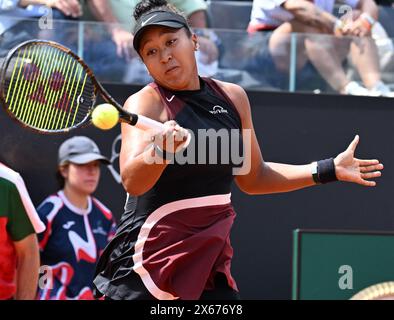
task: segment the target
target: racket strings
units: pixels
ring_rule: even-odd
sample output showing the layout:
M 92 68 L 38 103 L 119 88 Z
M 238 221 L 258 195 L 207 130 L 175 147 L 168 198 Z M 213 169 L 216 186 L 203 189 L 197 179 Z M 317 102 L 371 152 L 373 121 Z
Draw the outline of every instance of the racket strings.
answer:
M 31 127 L 51 131 L 55 131 L 77 126 L 86 120 L 88 116 L 95 97 L 93 83 L 85 70 L 80 63 L 66 52 L 46 44 L 32 44 L 16 51 L 7 66 L 4 90 L 9 111 L 21 122 Z

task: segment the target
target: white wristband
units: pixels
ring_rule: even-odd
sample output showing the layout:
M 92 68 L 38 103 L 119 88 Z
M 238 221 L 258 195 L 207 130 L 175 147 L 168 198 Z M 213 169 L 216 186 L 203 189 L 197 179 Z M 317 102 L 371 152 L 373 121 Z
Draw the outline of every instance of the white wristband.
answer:
M 376 20 L 372 18 L 369 14 L 364 12 L 364 13 L 361 14 L 360 17 L 368 21 L 371 26 L 371 27 L 375 24 Z

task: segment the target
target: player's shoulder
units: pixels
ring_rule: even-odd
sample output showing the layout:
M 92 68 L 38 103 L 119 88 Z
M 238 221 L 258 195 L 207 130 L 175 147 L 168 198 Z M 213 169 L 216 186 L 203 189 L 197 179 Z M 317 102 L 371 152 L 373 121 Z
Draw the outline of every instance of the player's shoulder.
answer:
M 151 86 L 147 85 L 137 92 L 128 97 L 123 107 L 130 112 L 139 114 L 154 118 L 160 114 L 163 110 L 163 106 L 161 98 L 158 92 Z
M 125 109 L 132 112 L 141 111 L 137 108 L 143 108 L 148 105 L 152 105 L 154 106 L 158 104 L 160 104 L 161 101 L 159 93 L 150 85 L 146 85 L 145 87 L 128 97 L 124 105 Z
M 247 96 L 245 91 L 240 85 L 215 79 L 211 79 L 232 99 L 237 99 L 244 98 Z

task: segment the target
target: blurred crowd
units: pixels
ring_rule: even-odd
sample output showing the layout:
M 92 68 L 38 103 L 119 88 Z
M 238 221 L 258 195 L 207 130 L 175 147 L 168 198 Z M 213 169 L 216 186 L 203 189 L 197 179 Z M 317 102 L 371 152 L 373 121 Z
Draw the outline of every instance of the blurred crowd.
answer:
M 310 91 L 375 96 L 391 96 L 394 83 L 393 33 L 394 25 L 394 6 L 392 0 L 350 0 L 337 2 L 333 0 L 310 1 L 306 0 L 264 0 L 223 2 L 219 0 L 171 0 L 172 4 L 185 14 L 199 37 L 200 50 L 196 52 L 200 75 L 237 83 L 244 86 L 270 90 Z M 72 49 L 86 61 L 101 81 L 143 84 L 150 82 L 151 78 L 132 47 L 132 32 L 134 23 L 131 12 L 139 0 L 0 0 L 0 56 L 22 41 L 36 38 L 54 40 Z M 240 21 L 245 19 L 243 30 L 239 29 Z M 72 20 L 84 21 L 84 24 L 72 23 Z M 381 15 L 385 23 L 380 23 Z

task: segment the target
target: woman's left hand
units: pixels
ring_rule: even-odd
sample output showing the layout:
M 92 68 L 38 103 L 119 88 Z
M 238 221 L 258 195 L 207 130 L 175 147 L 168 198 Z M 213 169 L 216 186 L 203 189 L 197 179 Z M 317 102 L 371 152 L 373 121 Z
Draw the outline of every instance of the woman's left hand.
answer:
M 359 136 L 357 135 L 345 151 L 339 154 L 334 160 L 336 175 L 337 179 L 341 181 L 353 182 L 365 186 L 376 186 L 376 182 L 367 180 L 367 179 L 371 179 L 376 178 L 381 176 L 381 171 L 379 171 L 383 169 L 383 164 L 380 163 L 379 160 L 363 160 L 355 158 L 354 154 L 359 141 Z

